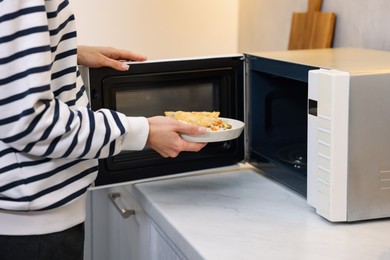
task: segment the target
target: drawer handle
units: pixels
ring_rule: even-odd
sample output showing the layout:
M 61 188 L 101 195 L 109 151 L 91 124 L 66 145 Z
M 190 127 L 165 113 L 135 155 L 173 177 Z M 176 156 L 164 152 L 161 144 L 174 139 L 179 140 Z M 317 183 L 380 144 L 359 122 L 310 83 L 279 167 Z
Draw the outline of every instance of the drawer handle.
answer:
M 117 199 L 121 197 L 121 194 L 119 193 L 109 193 L 108 195 L 110 199 L 123 218 L 127 218 L 131 216 L 131 215 L 135 215 L 135 210 L 129 209 L 125 209 L 119 206 L 115 199 Z

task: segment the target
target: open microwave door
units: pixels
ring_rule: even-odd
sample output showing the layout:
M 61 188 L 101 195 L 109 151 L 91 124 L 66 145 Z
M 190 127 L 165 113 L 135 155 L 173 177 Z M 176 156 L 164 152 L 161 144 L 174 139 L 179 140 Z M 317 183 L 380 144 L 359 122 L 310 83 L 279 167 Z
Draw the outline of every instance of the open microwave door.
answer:
M 121 112 L 129 116 L 142 116 L 149 117 L 159 115 L 164 115 L 164 111 L 219 111 L 221 117 L 244 121 L 244 58 L 240 55 L 233 56 L 160 61 L 138 62 L 130 63 L 130 71 L 122 72 L 108 68 L 88 69 L 83 72 L 84 81 L 89 90 L 92 109 L 108 108 Z M 95 185 L 98 186 L 125 182 L 223 166 L 233 165 L 240 161 L 244 160 L 244 133 L 239 138 L 228 141 L 210 143 L 199 152 L 181 152 L 177 158 L 164 158 L 151 149 L 147 148 L 142 151 L 123 152 L 110 158 L 99 161 L 99 172 Z

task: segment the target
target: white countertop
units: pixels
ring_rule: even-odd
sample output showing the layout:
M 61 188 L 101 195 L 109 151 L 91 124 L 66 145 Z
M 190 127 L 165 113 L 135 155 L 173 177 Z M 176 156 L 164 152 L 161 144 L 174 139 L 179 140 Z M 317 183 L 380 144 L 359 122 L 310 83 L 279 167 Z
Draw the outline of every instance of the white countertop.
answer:
M 305 198 L 300 196 L 250 168 L 243 167 L 237 170 L 217 172 L 136 184 L 134 190 L 134 196 L 147 213 L 188 259 L 232 260 L 269 259 L 365 259 L 390 259 L 390 219 L 379 220 L 354 223 L 331 223 L 316 214 L 313 208 L 307 205 Z

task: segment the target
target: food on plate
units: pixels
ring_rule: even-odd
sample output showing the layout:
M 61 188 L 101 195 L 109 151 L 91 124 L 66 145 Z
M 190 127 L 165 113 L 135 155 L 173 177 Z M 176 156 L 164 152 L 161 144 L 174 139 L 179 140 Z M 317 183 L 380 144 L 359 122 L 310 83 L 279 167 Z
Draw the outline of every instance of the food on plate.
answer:
M 194 111 L 189 112 L 183 111 L 166 111 L 164 116 L 170 117 L 183 122 L 193 124 L 199 125 L 205 127 L 211 131 L 214 131 L 231 129 L 233 127 L 227 122 L 225 122 L 219 118 L 220 112 L 215 111 L 211 112 L 201 111 L 202 112 Z

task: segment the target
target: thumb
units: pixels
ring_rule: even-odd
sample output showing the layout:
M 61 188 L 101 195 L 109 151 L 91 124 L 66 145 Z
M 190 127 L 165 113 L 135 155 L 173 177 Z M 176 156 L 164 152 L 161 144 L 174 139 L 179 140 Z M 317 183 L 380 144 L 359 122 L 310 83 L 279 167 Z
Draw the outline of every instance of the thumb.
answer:
M 183 123 L 180 124 L 183 126 L 179 128 L 181 129 L 178 129 L 180 133 L 191 135 L 199 135 L 203 134 L 207 132 L 207 128 L 201 126 L 189 124 Z
M 105 66 L 110 67 L 119 71 L 127 71 L 129 69 L 129 65 L 127 63 L 120 61 L 108 58 L 106 58 L 105 65 Z

